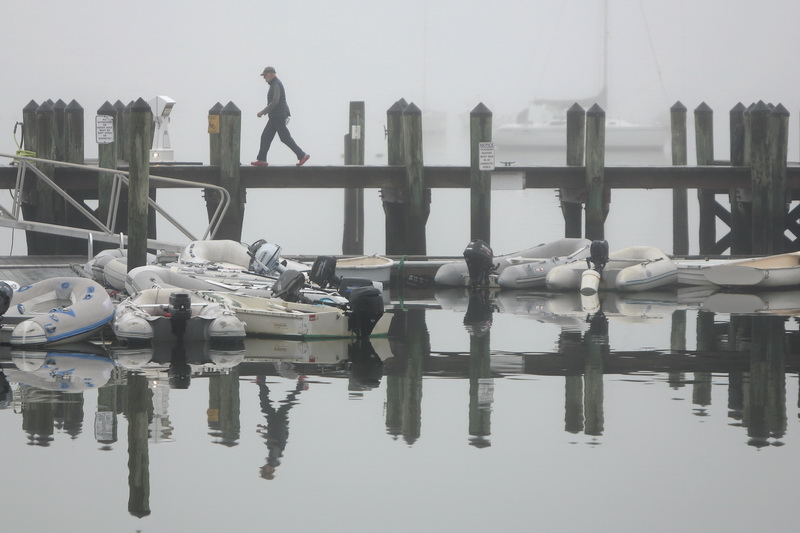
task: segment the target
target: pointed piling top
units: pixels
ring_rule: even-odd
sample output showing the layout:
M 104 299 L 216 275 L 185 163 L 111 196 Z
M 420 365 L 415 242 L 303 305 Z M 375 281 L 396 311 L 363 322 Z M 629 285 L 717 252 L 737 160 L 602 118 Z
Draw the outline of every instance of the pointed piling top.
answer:
M 134 102 L 130 106 L 130 113 L 138 113 L 153 112 L 150 106 L 144 99 L 140 97 Z
M 481 102 L 470 112 L 470 116 L 491 116 L 492 114 L 491 110 Z
M 36 103 L 33 99 L 23 108 L 23 112 L 35 112 L 37 108 L 38 109 L 39 105 L 40 104 Z
M 739 102 L 731 109 L 730 114 L 741 114 L 745 112 L 747 108 L 740 102 Z
M 602 107 L 595 103 L 595 104 L 591 106 L 589 110 L 586 112 L 588 117 L 589 116 L 605 116 L 605 112 Z
M 704 102 L 701 102 L 701 103 L 694 111 L 695 114 L 713 114 L 713 110 Z
M 119 113 L 123 112 L 126 106 L 125 105 L 121 100 L 117 100 L 114 104 L 114 106 L 118 111 Z
M 222 109 L 220 115 L 242 115 L 240 110 L 231 100 Z
M 749 109 L 751 114 L 763 113 L 767 113 L 771 112 L 770 107 L 761 100 L 759 100 L 754 106 Z
M 44 113 L 50 114 L 54 113 L 54 111 L 52 105 L 46 101 L 39 105 L 36 110 L 36 114 L 46 114 Z
M 402 114 L 407 105 L 403 99 L 397 101 L 387 110 L 387 114 L 395 114 L 399 115 Z
M 412 102 L 408 104 L 408 106 L 404 109 L 403 114 L 406 115 L 421 115 L 421 110 Z
M 54 111 L 59 113 L 63 113 L 68 105 L 61 99 L 58 99 L 52 106 Z
M 687 109 L 685 105 L 680 101 L 676 101 L 676 103 L 670 108 L 671 112 L 683 112 L 683 113 L 687 112 Z
M 70 113 L 77 112 L 83 112 L 84 110 L 82 106 L 74 99 L 70 101 L 70 102 L 66 107 L 65 111 Z
M 218 101 L 208 112 L 209 115 L 219 115 L 221 111 L 223 108 L 222 104 Z
M 773 116 L 786 116 L 786 117 L 790 116 L 790 112 L 780 103 L 778 103 L 772 111 Z
M 567 114 L 582 114 L 585 112 L 584 108 L 578 103 L 576 102 L 567 110 Z
M 97 110 L 97 114 L 100 115 L 117 116 L 117 108 L 108 101 L 104 101 L 106 102 Z

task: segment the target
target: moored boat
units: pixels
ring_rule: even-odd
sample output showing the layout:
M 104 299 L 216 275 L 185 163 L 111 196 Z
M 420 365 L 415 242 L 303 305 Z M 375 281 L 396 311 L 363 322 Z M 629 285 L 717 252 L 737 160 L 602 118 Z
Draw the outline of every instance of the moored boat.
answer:
M 565 238 L 545 243 L 523 250 L 494 258 L 491 248 L 474 240 L 464 251 L 465 261 L 456 261 L 443 265 L 437 270 L 434 280 L 437 285 L 458 287 L 472 285 L 474 281 L 481 284 L 511 289 L 543 287 L 546 273 L 555 266 L 588 257 L 590 241 L 586 239 Z
M 394 261 L 390 258 L 380 255 L 375 254 L 371 255 L 336 258 L 335 276 L 339 278 L 360 278 L 367 279 L 384 284 L 388 284 L 391 276 L 391 271 Z
M 195 340 L 240 341 L 245 338 L 245 325 L 228 306 L 206 300 L 192 291 L 176 288 L 156 288 L 143 290 L 119 303 L 114 313 L 112 328 L 117 337 L 128 342 L 149 342 L 179 337 L 188 341 Z
M 706 279 L 712 283 L 725 287 L 748 288 L 760 289 L 765 288 L 784 288 L 800 286 L 800 252 L 792 252 L 782 254 L 731 261 L 723 264 L 709 266 L 703 273 Z
M 246 325 L 248 335 L 257 335 L 296 338 L 325 338 L 362 337 L 384 335 L 388 333 L 391 316 L 384 314 L 383 298 L 375 287 L 362 287 L 353 291 L 347 308 L 317 303 L 306 303 L 275 298 L 267 298 L 243 294 L 219 292 L 201 292 L 202 296 L 209 301 L 222 304 L 232 309 Z
M 608 290 L 631 291 L 647 291 L 670 286 L 676 284 L 678 274 L 677 265 L 660 249 L 648 246 L 632 246 L 608 254 L 608 261 L 600 273 L 599 288 Z M 584 272 L 591 270 L 587 261 L 576 261 L 572 263 L 556 266 L 546 275 L 546 285 L 549 290 L 560 291 L 569 291 L 581 289 Z
M 3 316 L 4 322 L 16 324 L 6 338 L 8 329 L 4 329 L 4 340 L 15 346 L 34 346 L 59 344 L 77 342 L 89 338 L 108 323 L 113 316 L 114 310 L 113 302 L 104 288 L 94 280 L 78 277 L 59 277 L 45 280 L 18 288 L 13 294 L 10 306 Z

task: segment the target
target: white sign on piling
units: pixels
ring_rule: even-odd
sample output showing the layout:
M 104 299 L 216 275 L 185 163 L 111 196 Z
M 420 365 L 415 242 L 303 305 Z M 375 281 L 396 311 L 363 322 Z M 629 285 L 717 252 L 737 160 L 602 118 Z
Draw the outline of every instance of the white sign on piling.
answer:
M 495 168 L 495 151 L 493 142 L 479 142 L 479 171 L 493 171 Z
M 114 120 L 112 116 L 106 115 L 96 115 L 96 140 L 97 144 L 109 144 L 114 142 Z

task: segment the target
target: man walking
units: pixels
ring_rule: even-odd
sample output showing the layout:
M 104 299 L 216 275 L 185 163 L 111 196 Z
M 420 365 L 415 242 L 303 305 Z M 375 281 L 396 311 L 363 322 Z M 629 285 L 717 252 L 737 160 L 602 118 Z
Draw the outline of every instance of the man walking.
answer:
M 262 71 L 261 75 L 269 85 L 267 99 L 268 105 L 256 114 L 259 118 L 266 114 L 268 117 L 268 121 L 262 133 L 259 153 L 251 165 L 258 166 L 269 166 L 266 161 L 268 152 L 275 135 L 277 133 L 281 141 L 285 144 L 294 152 L 298 159 L 297 166 L 302 166 L 311 156 L 304 152 L 293 139 L 287 127 L 290 113 L 283 84 L 276 76 L 276 71 L 273 67 L 269 66 Z

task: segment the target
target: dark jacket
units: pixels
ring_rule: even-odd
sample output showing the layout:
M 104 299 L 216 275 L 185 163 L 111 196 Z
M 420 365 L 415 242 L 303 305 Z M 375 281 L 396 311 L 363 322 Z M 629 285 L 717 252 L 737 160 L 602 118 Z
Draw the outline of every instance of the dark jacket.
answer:
M 270 87 L 267 96 L 268 106 L 261 112 L 267 114 L 271 118 L 285 118 L 290 116 L 290 111 L 287 103 L 285 90 L 281 81 L 276 77 L 269 82 Z

